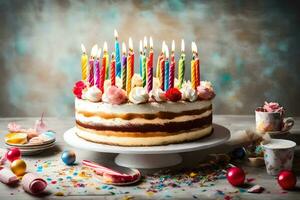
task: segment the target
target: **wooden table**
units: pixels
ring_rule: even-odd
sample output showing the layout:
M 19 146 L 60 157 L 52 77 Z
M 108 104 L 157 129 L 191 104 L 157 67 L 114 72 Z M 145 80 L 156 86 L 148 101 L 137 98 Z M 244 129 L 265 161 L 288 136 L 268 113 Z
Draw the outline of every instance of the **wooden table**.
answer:
M 115 187 L 113 191 L 128 191 L 125 193 L 120 193 L 112 195 L 106 193 L 98 196 L 97 194 L 77 195 L 75 190 L 71 196 L 66 196 L 63 198 L 71 199 L 93 199 L 97 198 L 108 199 L 118 199 L 126 197 L 131 197 L 134 199 L 187 199 L 195 198 L 208 199 L 222 199 L 226 196 L 221 196 L 212 195 L 212 191 L 216 191 L 221 188 L 233 191 L 237 189 L 229 185 L 225 179 L 214 182 L 214 186 L 209 187 L 209 193 L 204 192 L 200 195 L 191 196 L 193 192 L 204 188 L 199 187 L 187 189 L 183 192 L 175 192 L 176 190 L 165 191 L 151 195 L 147 195 L 143 192 L 137 192 L 137 186 Z M 49 128 L 57 132 L 57 146 L 50 150 L 39 155 L 24 158 L 28 165 L 28 171 L 35 171 L 37 160 L 58 160 L 62 150 L 69 149 L 74 149 L 77 154 L 77 161 L 84 159 L 92 160 L 103 163 L 112 164 L 115 154 L 109 154 L 89 152 L 76 149 L 66 145 L 63 139 L 63 133 L 70 128 L 74 126 L 74 118 L 46 118 L 45 120 Z M 293 191 L 284 192 L 279 187 L 274 177 L 267 175 L 264 167 L 251 167 L 242 165 L 247 173 L 247 177 L 255 178 L 254 182 L 265 187 L 266 192 L 259 194 L 252 194 L 245 192 L 238 192 L 230 195 L 232 199 L 300 199 L 300 152 L 298 147 L 295 152 L 294 169 L 298 177 L 298 187 Z M 254 127 L 254 116 L 220 115 L 214 116 L 214 122 L 222 125 L 230 129 L 232 137 L 236 135 L 236 131 Z M 204 155 L 211 153 L 224 153 L 228 152 L 234 148 L 230 143 L 203 151 L 192 152 L 183 154 L 185 167 L 193 166 L 203 159 Z M 1 199 L 34 199 L 34 197 L 26 193 L 19 187 L 9 187 L 0 183 L 0 195 Z M 37 118 L 0 118 L 0 129 L 2 138 L 7 133 L 7 123 L 14 121 L 26 127 L 32 127 Z M 297 116 L 295 125 L 290 135 L 284 136 L 280 138 L 288 138 L 300 145 L 300 118 Z M 64 197 L 56 196 L 52 194 L 48 194 L 43 198 L 55 199 Z M 143 174 L 150 174 L 157 170 L 143 170 Z M 0 141 L 1 148 L 5 148 L 3 138 Z M 64 167 L 62 163 L 60 167 Z

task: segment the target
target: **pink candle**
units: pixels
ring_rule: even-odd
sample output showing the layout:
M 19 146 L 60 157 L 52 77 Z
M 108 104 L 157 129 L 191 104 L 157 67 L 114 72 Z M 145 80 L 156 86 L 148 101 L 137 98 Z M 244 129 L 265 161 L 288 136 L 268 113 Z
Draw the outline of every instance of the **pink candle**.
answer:
M 106 73 L 106 58 L 104 55 L 102 58 L 102 64 L 100 74 L 100 87 L 99 87 L 103 94 L 104 90 L 104 85 Z
M 111 71 L 110 76 L 111 82 L 111 86 L 115 86 L 115 80 L 116 82 L 115 78 L 116 80 L 115 73 L 115 59 L 114 52 L 111 57 L 112 59 L 111 60 L 110 73 Z
M 195 59 L 196 74 L 196 86 L 199 86 L 200 84 L 200 61 L 198 57 Z
M 174 88 L 174 83 L 175 69 L 175 58 L 172 62 L 171 60 L 170 70 L 169 79 L 169 88 Z
M 160 73 L 161 81 L 160 79 L 161 83 L 161 89 L 164 90 L 164 83 L 165 69 L 165 62 L 163 58 L 162 58 L 160 62 Z
M 147 60 L 146 64 L 148 71 L 147 69 L 148 74 L 147 79 L 147 89 L 148 93 L 152 90 L 153 84 L 153 66 L 151 64 L 150 58 L 147 58 Z
M 131 59 L 132 63 L 131 61 L 131 67 L 130 65 L 131 69 L 131 78 L 134 74 L 134 53 L 135 52 L 131 51 L 131 56 L 130 54 Z

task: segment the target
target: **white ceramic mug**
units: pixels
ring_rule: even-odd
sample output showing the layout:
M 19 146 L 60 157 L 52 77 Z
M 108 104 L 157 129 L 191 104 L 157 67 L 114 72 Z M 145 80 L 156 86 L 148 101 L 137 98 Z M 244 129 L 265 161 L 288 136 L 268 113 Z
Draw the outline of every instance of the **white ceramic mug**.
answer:
M 261 133 L 283 131 L 283 132 L 288 131 L 293 127 L 294 123 L 294 119 L 290 117 L 286 118 L 283 118 L 283 116 L 281 112 L 265 112 L 264 113 L 263 108 L 260 107 L 255 110 L 256 130 Z
M 271 175 L 278 175 L 278 173 L 282 170 L 291 170 L 292 168 L 294 154 L 294 150 L 296 146 L 296 143 L 292 141 L 288 140 L 278 139 L 271 139 L 271 141 L 270 142 L 266 144 L 262 144 L 262 145 L 264 149 L 264 159 L 266 167 L 267 173 Z

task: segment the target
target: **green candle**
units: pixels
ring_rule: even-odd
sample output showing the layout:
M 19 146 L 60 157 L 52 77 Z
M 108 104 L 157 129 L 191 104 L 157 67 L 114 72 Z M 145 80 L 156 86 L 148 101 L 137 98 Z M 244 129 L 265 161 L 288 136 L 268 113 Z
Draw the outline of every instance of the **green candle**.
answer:
M 143 87 L 147 86 L 146 85 L 146 76 L 147 78 L 146 72 L 147 74 L 146 67 L 146 55 L 144 55 L 146 54 L 142 55 L 142 67 L 143 73 L 142 73 Z
M 181 53 L 182 51 L 181 56 L 179 61 L 179 65 L 178 63 L 179 67 L 178 76 L 179 84 L 179 88 L 182 88 L 183 80 L 184 80 L 185 68 L 185 55 L 184 51 L 185 47 L 184 44 L 184 40 L 182 40 L 181 45 Z

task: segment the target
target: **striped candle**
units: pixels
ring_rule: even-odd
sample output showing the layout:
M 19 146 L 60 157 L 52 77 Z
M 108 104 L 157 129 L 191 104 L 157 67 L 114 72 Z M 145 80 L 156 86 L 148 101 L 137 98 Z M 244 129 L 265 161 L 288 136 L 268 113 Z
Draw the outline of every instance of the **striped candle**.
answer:
M 170 69 L 169 80 L 169 88 L 174 88 L 174 84 L 175 72 L 175 58 L 174 61 L 171 61 Z
M 83 44 L 81 44 L 82 51 L 81 62 L 82 78 L 83 81 L 87 81 L 88 71 L 88 65 L 87 67 L 88 60 L 88 56 L 86 54 L 86 50 Z
M 151 64 L 150 58 L 147 58 L 147 70 L 148 68 L 147 73 L 148 73 L 147 80 L 147 89 L 148 93 L 152 90 L 153 86 L 153 66 Z
M 104 55 L 102 58 L 102 64 L 100 72 L 100 87 L 99 87 L 103 94 L 104 92 L 104 86 L 106 71 L 106 58 Z
M 127 68 L 127 61 L 126 50 L 126 46 L 124 42 L 122 44 L 122 71 L 121 75 L 122 79 L 122 89 L 125 90 L 126 90 L 126 84 Z
M 169 69 L 170 71 L 169 66 L 170 68 L 169 63 L 169 52 L 168 47 L 169 46 L 165 45 L 165 56 L 166 56 L 165 60 L 165 64 L 164 79 L 165 79 L 164 82 L 164 89 L 166 92 L 169 88 L 169 73 L 170 73 Z
M 164 89 L 164 84 L 165 80 L 164 82 L 165 67 L 165 61 L 163 57 L 162 58 L 160 61 L 160 65 L 159 63 L 160 69 L 160 76 L 161 78 L 160 79 L 161 87 L 160 87 L 163 91 Z
M 144 88 L 146 85 L 147 73 L 146 66 L 147 68 L 146 63 L 146 55 L 143 55 L 142 60 L 142 71 L 143 69 L 142 74 L 142 84 Z
M 115 86 L 116 80 L 116 70 L 115 72 L 116 68 L 116 64 L 114 52 L 113 54 L 112 52 L 111 59 L 110 72 L 111 86 Z

